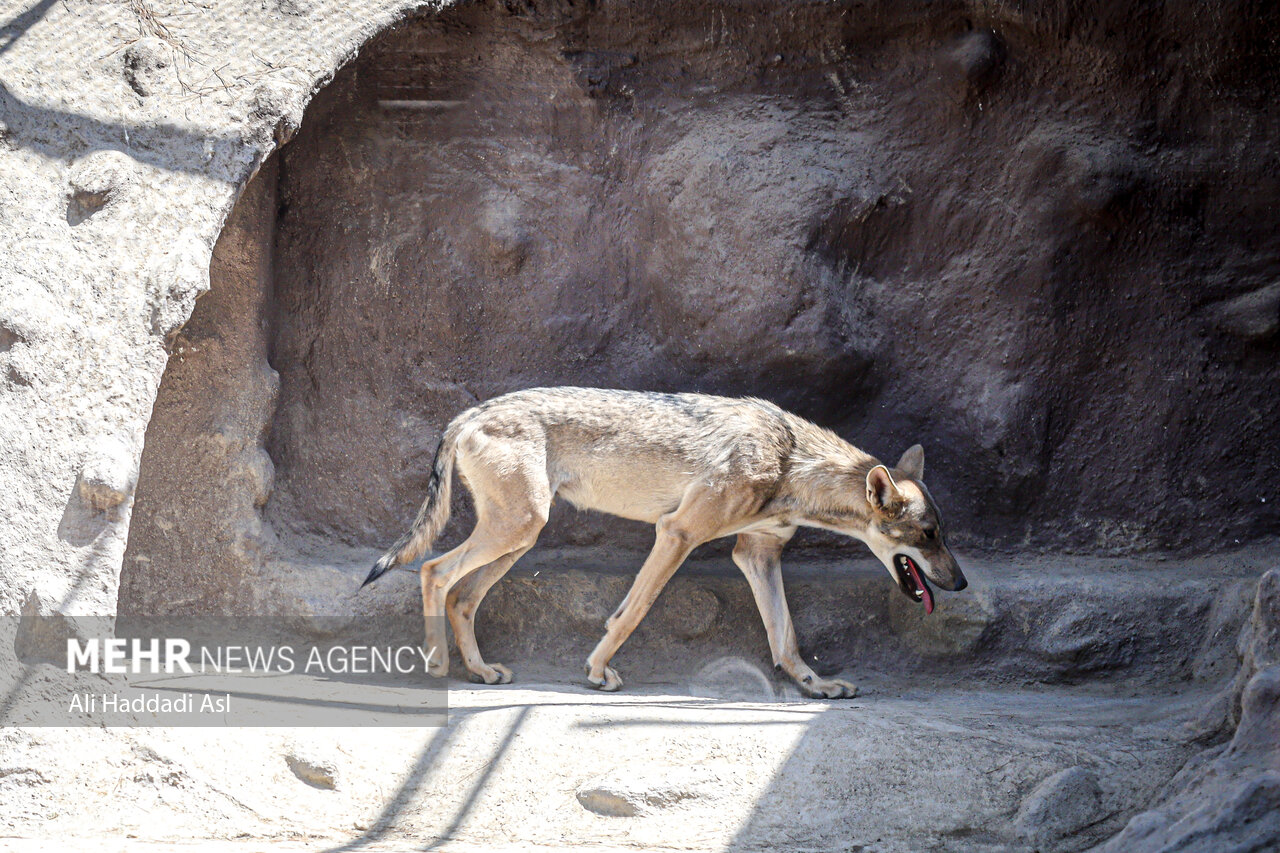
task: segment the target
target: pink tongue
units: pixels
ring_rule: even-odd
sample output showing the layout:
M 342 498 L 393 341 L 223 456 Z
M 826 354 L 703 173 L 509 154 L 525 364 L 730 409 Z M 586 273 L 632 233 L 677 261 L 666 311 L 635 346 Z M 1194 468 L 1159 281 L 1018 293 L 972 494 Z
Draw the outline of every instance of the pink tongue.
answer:
M 928 588 L 921 577 L 915 563 L 908 557 L 906 561 L 909 570 L 917 589 L 923 593 L 922 598 L 927 615 L 932 613 L 934 608 L 934 604 L 932 596 Z

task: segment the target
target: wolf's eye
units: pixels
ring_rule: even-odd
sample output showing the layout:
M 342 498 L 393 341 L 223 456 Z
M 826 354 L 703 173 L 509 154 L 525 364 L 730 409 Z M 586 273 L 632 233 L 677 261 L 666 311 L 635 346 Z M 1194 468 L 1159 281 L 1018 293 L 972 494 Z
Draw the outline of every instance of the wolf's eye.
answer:
M 932 541 L 937 538 L 937 531 L 936 527 L 923 528 L 923 534 L 926 540 Z

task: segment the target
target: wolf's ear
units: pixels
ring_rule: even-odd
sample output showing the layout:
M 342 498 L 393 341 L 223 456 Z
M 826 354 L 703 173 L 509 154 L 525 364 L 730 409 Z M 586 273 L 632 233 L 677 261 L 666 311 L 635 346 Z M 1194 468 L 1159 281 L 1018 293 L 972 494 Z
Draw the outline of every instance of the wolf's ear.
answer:
M 923 478 L 924 460 L 924 449 L 919 443 L 905 451 L 895 467 L 911 479 L 919 480 Z
M 883 465 L 878 465 L 869 471 L 866 478 L 866 489 L 868 503 L 875 509 L 884 511 L 902 498 L 888 469 Z

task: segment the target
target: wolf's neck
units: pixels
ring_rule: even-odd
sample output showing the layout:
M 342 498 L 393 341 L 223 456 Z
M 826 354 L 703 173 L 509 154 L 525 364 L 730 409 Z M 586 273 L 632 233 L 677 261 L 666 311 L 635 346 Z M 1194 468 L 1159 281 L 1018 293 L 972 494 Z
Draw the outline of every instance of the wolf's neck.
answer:
M 796 438 L 784 489 L 798 511 L 816 520 L 869 520 L 871 513 L 866 497 L 866 480 L 868 472 L 881 462 L 829 431 L 797 418 L 791 426 Z

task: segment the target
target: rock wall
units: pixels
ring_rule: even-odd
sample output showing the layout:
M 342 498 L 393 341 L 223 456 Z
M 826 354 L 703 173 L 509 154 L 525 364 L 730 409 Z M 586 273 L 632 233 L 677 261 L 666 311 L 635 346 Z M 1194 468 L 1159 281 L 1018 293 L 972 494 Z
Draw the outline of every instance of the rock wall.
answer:
M 507 390 L 539 384 L 580 384 L 761 395 L 817 420 L 887 459 L 920 440 L 956 542 L 966 546 L 1096 551 L 1207 550 L 1280 532 L 1277 455 L 1259 449 L 1279 446 L 1280 242 L 1274 224 L 1277 118 L 1265 106 L 1276 89 L 1275 50 L 1229 15 L 1208 23 L 1140 8 L 1057 18 L 954 6 L 845 8 L 750 5 L 547 7 L 516 13 L 503 4 L 478 4 L 415 20 L 380 36 L 312 104 L 297 139 L 282 152 L 275 365 L 283 384 L 268 447 L 280 479 L 267 513 L 276 526 L 375 548 L 394 538 L 416 511 L 441 427 L 461 409 Z M 543 543 L 648 545 L 648 531 L 561 512 Z
M 1280 836 L 1280 568 L 1265 572 L 1256 588 L 1253 611 L 1239 636 L 1240 669 L 1234 683 L 1206 711 L 1207 732 L 1230 732 L 1229 739 L 1196 755 L 1186 764 L 1154 805 L 1130 819 L 1123 830 L 1097 849 L 1106 853 L 1134 850 L 1212 851 L 1230 849 L 1267 849 L 1275 847 Z
M 306 100 L 375 33 L 384 31 L 316 102 L 301 138 L 283 153 L 277 296 L 250 302 L 276 321 L 267 344 L 284 381 L 267 448 L 281 484 L 265 513 L 281 529 L 367 548 L 384 541 L 412 514 L 438 424 L 470 401 L 539 381 L 760 393 L 827 424 L 883 456 L 916 439 L 929 446 L 931 479 L 962 545 L 1090 549 L 1208 548 L 1276 533 L 1276 446 L 1277 232 L 1273 226 L 1275 49 L 1268 22 L 1244 7 L 1073 7 L 676 5 L 658 15 L 637 7 L 483 4 L 426 16 L 386 32 L 405 7 L 209 9 L 39 3 L 6 23 L 0 70 L 6 248 L 2 317 L 5 556 L 16 577 L 4 590 L 6 614 L 30 598 L 110 612 L 131 512 L 138 457 L 162 366 L 207 279 L 210 250 L 231 203 L 269 152 L 297 132 Z M 550 541 L 602 542 L 606 527 L 572 518 L 550 533 Z M 94 57 L 79 73 L 50 62 L 70 39 Z M 245 480 L 267 480 L 267 460 L 254 447 Z M 186 548 L 209 538 L 193 524 Z
M 263 446 L 276 403 L 279 379 L 266 360 L 271 340 L 272 249 L 276 211 L 276 161 L 272 158 L 249 184 L 223 228 L 212 255 L 209 290 L 197 302 L 190 319 L 172 339 L 170 358 L 157 393 L 141 461 L 134 511 L 119 595 L 119 618 L 143 621 L 159 613 L 236 612 L 254 601 L 254 588 L 275 538 L 270 527 L 262 524 L 261 511 L 274 487 L 274 465 Z
M 211 250 L 238 195 L 274 147 L 297 129 L 306 101 L 363 42 L 408 11 L 405 3 L 308 3 L 307 15 L 246 2 L 195 8 L 179 2 L 38 2 L 0 14 L 0 452 L 0 670 L 18 672 L 17 658 L 60 648 L 67 633 L 97 632 L 114 618 L 144 435 L 175 332 L 187 321 L 198 296 L 209 288 Z
M 1131 39 L 1087 16 L 1056 20 L 959 8 L 858 10 L 752 6 L 743 14 L 681 6 L 658 14 L 631 7 L 513 9 L 480 3 L 412 19 L 379 35 L 315 97 L 296 137 L 252 184 L 215 249 L 211 291 L 178 339 L 153 415 L 123 594 L 138 615 L 196 602 L 224 613 L 251 610 L 267 563 L 325 565 L 325 548 L 380 549 L 414 516 L 442 424 L 471 403 L 529 384 L 580 384 L 762 395 L 819 421 L 886 458 L 917 439 L 928 447 L 930 480 L 961 546 L 1094 551 L 1206 550 L 1275 533 L 1274 456 L 1249 451 L 1277 443 L 1274 274 L 1278 247 L 1267 220 L 1270 116 L 1258 106 L 1275 76 L 1243 74 L 1261 49 L 1224 19 L 1198 36 L 1199 77 L 1166 56 L 1182 19 L 1141 20 L 1148 41 Z M 609 545 L 634 560 L 651 538 L 644 527 L 559 508 L 542 544 Z M 129 47 L 124 77 L 153 96 L 167 77 L 154 40 Z M 259 85 L 246 109 L 271 124 L 284 90 Z M 849 543 L 810 533 L 792 549 L 848 554 Z M 1256 129 L 1233 161 L 1215 157 L 1244 121 Z M 300 122 L 292 113 L 270 125 L 271 140 L 286 138 Z M 1193 110 L 1210 83 L 1233 96 Z M 78 179 L 93 203 L 101 166 Z M 469 525 L 463 499 L 452 538 Z M 1223 46 L 1210 62 L 1202 41 Z

